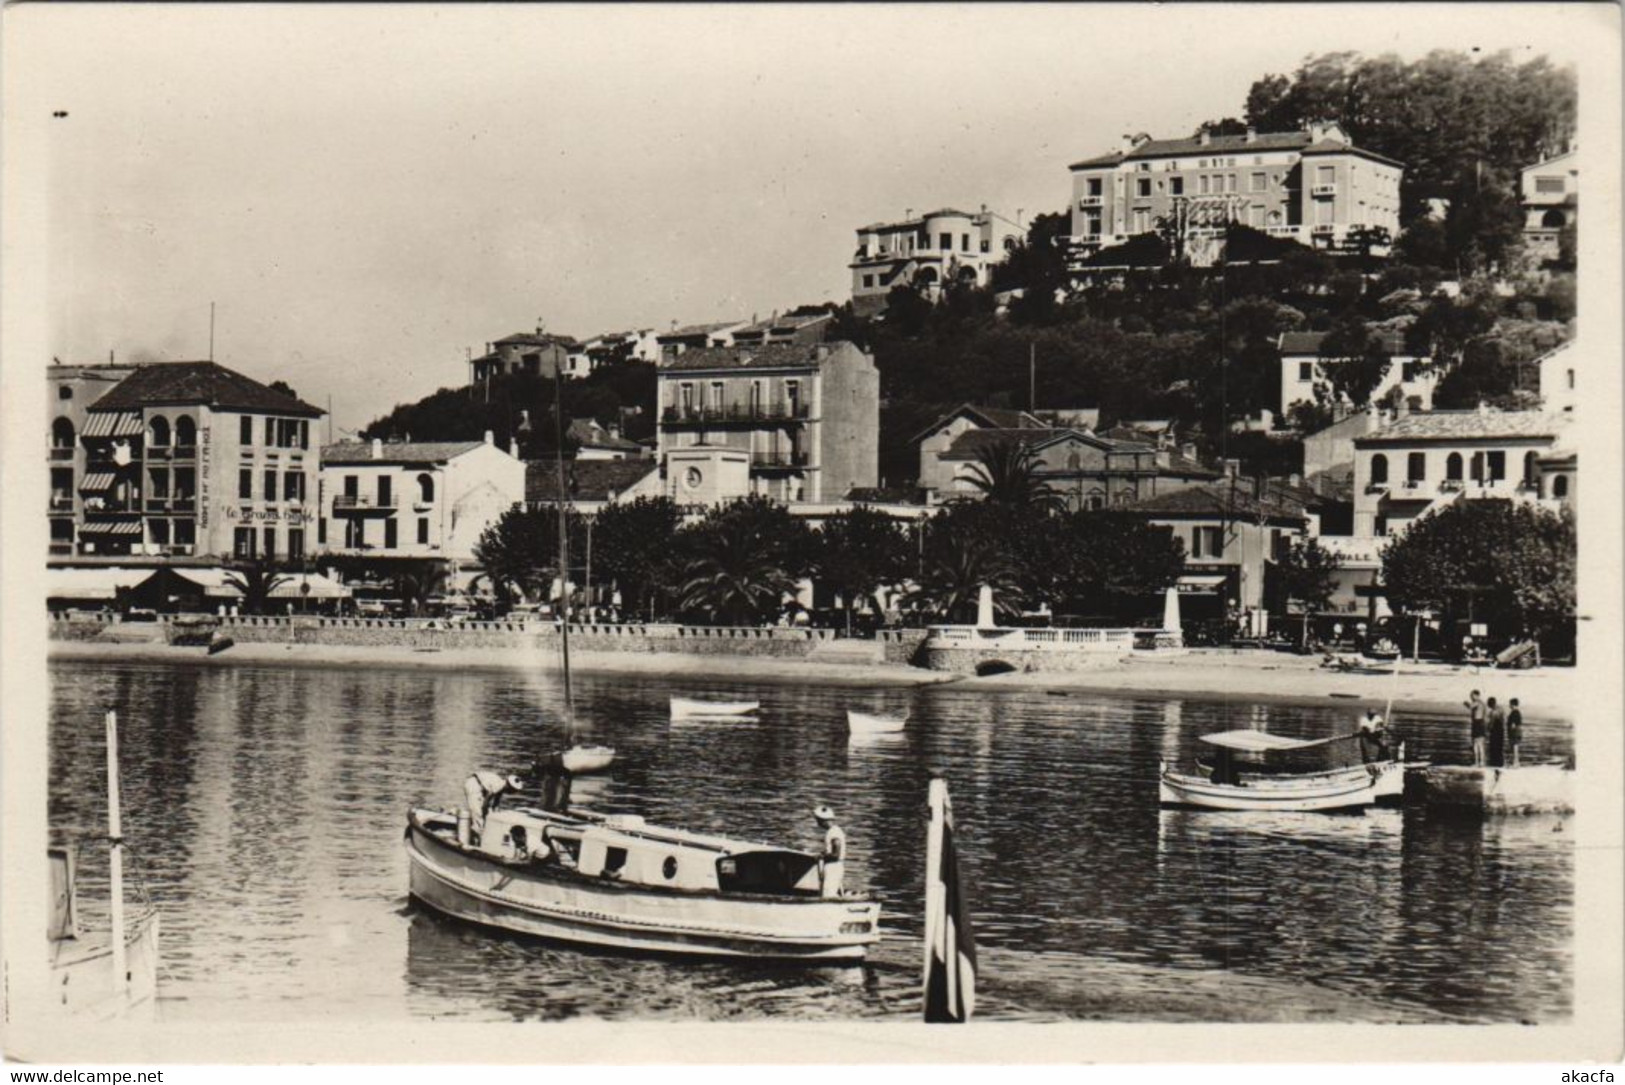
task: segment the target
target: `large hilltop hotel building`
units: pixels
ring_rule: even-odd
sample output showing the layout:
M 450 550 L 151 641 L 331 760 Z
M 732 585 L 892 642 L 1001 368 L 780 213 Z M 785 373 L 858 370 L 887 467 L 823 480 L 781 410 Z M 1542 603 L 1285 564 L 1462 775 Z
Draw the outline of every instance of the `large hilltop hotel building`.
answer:
M 1380 227 L 1391 238 L 1398 235 L 1402 164 L 1355 146 L 1336 123 L 1325 123 L 1298 132 L 1215 135 L 1205 132 L 1188 138 L 1156 140 L 1144 135 L 1125 137 L 1118 151 L 1072 164 L 1072 249 L 1080 258 L 1157 229 L 1159 220 L 1183 216 L 1187 237 L 1193 241 L 1220 236 L 1227 223 L 1235 222 L 1319 248 L 1342 249 L 1354 231 Z

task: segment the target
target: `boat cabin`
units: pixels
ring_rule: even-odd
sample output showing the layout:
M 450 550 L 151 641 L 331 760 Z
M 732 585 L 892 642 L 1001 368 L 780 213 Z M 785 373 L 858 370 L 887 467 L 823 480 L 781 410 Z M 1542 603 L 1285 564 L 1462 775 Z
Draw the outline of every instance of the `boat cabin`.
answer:
M 494 810 L 486 819 L 479 850 L 510 863 L 531 860 L 557 864 L 581 877 L 682 891 L 817 896 L 820 891 L 817 855 L 672 829 L 648 827 L 640 816 L 622 814 L 591 821 L 558 817 L 531 809 Z

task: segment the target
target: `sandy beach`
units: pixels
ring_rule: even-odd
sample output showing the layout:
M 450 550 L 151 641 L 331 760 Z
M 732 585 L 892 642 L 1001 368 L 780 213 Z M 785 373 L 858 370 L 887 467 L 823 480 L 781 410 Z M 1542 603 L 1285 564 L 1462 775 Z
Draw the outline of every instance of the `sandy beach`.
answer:
M 744 656 L 593 652 L 572 653 L 572 666 L 582 672 L 641 674 L 669 673 L 764 682 L 825 682 L 830 684 L 897 687 L 952 683 L 966 689 L 1033 689 L 1193 696 L 1320 703 L 1327 698 L 1381 706 L 1392 696 L 1396 705 L 1424 711 L 1456 711 L 1473 688 L 1501 698 L 1520 697 L 1526 715 L 1574 719 L 1579 700 L 1571 668 L 1504 671 L 1429 663 L 1400 663 L 1397 675 L 1385 667 L 1358 672 L 1337 672 L 1321 667 L 1318 658 L 1268 652 L 1207 649 L 1162 656 L 1137 654 L 1121 664 L 1072 673 L 1014 673 L 984 677 L 970 677 L 893 664 L 862 665 Z M 265 665 L 550 670 L 558 667 L 557 657 L 522 650 L 398 648 L 246 643 L 210 657 L 200 648 L 148 643 L 51 641 L 50 658 L 149 661 L 202 666 Z

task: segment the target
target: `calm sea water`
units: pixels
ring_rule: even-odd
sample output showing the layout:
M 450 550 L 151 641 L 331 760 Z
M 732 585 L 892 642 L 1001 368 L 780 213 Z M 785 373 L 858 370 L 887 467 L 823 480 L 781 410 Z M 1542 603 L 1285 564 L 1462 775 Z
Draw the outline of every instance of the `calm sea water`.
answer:
M 1248 725 L 1308 738 L 1351 728 L 1357 707 L 1345 700 L 1303 705 L 940 686 L 906 690 L 595 675 L 578 679 L 579 712 L 620 755 L 608 778 L 577 781 L 577 801 L 696 829 L 815 846 L 810 809 L 834 805 L 849 835 L 848 886 L 868 886 L 883 903 L 886 939 L 863 967 L 819 968 L 676 962 L 592 953 L 463 926 L 411 904 L 401 835 L 409 804 L 453 805 L 472 767 L 518 768 L 562 739 L 554 680 L 524 673 L 58 661 L 51 666 L 50 823 L 59 841 L 105 831 L 102 711 L 120 711 L 126 832 L 145 886 L 164 912 L 165 1019 L 426 1018 L 497 1020 L 608 1017 L 690 1019 L 917 1015 L 926 785 L 933 769 L 950 780 L 982 965 L 979 1014 L 1004 1018 L 1130 1020 L 1562 1020 L 1571 1013 L 1573 852 L 1564 822 L 1547 818 L 1463 821 L 1392 809 L 1351 816 L 1162 811 L 1156 802 L 1158 760 L 1190 757 L 1198 734 Z M 670 695 L 760 698 L 759 722 L 671 722 L 666 703 Z M 1402 716 L 1412 754 L 1446 762 L 1467 759 L 1462 720 Z M 911 715 L 907 734 L 854 749 L 844 731 L 845 708 Z M 1535 717 L 1526 724 L 1526 756 L 1565 756 L 1572 750 L 1569 724 Z M 105 855 L 85 849 L 85 893 L 105 893 Z

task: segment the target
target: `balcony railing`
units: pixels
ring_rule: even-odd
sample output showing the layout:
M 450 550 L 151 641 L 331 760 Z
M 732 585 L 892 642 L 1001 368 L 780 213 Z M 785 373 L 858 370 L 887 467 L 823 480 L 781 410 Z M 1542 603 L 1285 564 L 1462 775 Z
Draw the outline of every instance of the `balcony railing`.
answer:
M 52 512 L 72 512 L 74 507 L 74 503 L 72 495 L 52 495 L 49 502 L 49 510 Z
M 1368 484 L 1365 488 L 1366 494 L 1379 494 L 1388 492 L 1389 488 L 1389 483 L 1378 483 L 1374 482 Z
M 50 542 L 49 549 L 49 555 L 71 555 L 73 552 L 73 543 L 65 541 Z
M 1426 481 L 1422 479 L 1407 479 L 1402 483 L 1405 490 L 1418 490 L 1424 487 Z
M 808 454 L 804 451 L 770 451 L 766 452 L 751 452 L 752 467 L 781 467 L 790 468 L 807 466 L 808 460 Z
M 150 497 L 146 499 L 145 505 L 147 512 L 160 512 L 167 511 L 170 505 L 170 498 L 164 495 Z
M 75 447 L 71 446 L 53 446 L 49 451 L 49 455 L 50 461 L 57 462 L 73 460 L 75 453 Z
M 1331 235 L 1335 232 L 1335 228 L 1334 224 L 1317 224 L 1312 227 L 1312 234 L 1319 236 L 1327 236 Z
M 197 449 L 195 445 L 177 445 L 173 447 L 172 453 L 175 460 L 191 460 L 196 459 L 197 453 Z
M 1439 489 L 1441 493 L 1456 492 L 1461 492 L 1465 487 L 1464 480 L 1458 479 L 1445 479 L 1440 482 Z
M 665 408 L 662 417 L 664 423 L 674 425 L 689 425 L 793 421 L 806 420 L 810 414 L 810 404 L 778 402 L 763 404 L 734 404 L 720 407 L 672 406 Z
M 151 460 L 167 460 L 171 458 L 171 448 L 168 446 L 149 446 L 146 450 L 146 459 Z
M 1337 186 L 1333 183 L 1314 184 L 1311 188 L 1312 197 L 1335 196 Z
M 195 544 L 166 544 L 161 547 L 162 554 L 169 556 L 192 556 L 195 550 Z
M 1301 227 L 1296 225 L 1275 224 L 1277 225 L 1269 225 L 1264 228 L 1266 233 L 1270 236 L 1277 237 L 1295 237 L 1301 232 Z
M 335 512 L 348 511 L 386 511 L 393 510 L 398 506 L 395 496 L 376 496 L 341 494 L 333 497 L 333 508 Z

